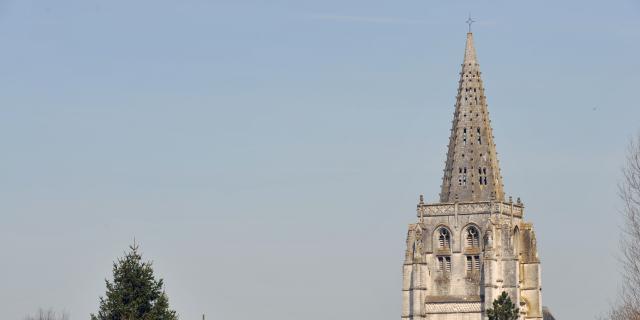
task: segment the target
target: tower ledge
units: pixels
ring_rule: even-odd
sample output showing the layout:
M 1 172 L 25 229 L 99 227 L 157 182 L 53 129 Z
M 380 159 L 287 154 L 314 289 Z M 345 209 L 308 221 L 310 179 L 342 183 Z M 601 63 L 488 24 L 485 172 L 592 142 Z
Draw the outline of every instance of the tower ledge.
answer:
M 420 217 L 422 211 L 424 216 L 444 216 L 455 215 L 478 214 L 500 214 L 509 216 L 522 217 L 524 214 L 524 205 L 521 203 L 485 201 L 477 201 L 473 202 L 441 203 L 436 203 L 418 204 L 417 216 Z

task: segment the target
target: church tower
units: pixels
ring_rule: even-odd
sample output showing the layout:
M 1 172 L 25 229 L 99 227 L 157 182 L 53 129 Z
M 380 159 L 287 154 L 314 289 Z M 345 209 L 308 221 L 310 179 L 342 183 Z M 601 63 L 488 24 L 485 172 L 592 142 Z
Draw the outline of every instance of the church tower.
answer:
M 482 320 L 487 319 L 486 311 L 503 291 L 507 293 L 520 309 L 521 319 L 542 319 L 540 263 L 537 252 L 535 235 L 532 224 L 524 221 L 524 205 L 519 198 L 514 202 L 511 197 L 506 200 L 480 71 L 473 40 L 473 34 L 469 32 L 466 39 L 466 45 L 460 78 L 439 201 L 435 203 L 425 203 L 421 195 L 417 207 L 417 222 L 409 225 L 406 243 L 407 247 L 403 270 L 403 300 L 402 319 L 413 320 Z

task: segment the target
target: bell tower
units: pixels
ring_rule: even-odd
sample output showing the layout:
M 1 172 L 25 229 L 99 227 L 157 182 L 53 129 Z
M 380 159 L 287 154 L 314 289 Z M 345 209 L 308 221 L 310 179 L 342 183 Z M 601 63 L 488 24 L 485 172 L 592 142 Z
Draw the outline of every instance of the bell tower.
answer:
M 505 291 L 520 309 L 520 318 L 542 320 L 540 261 L 538 257 L 535 235 L 532 224 L 524 221 L 524 205 L 519 198 L 515 201 L 510 197 L 506 198 L 490 121 L 486 98 L 472 33 L 468 32 L 458 88 L 443 178 L 438 202 L 426 203 L 421 195 L 417 207 L 417 221 L 408 226 L 405 260 L 403 266 L 403 300 L 402 319 L 413 320 L 447 320 L 451 319 L 478 320 L 487 319 L 486 310 L 492 307 L 492 301 Z

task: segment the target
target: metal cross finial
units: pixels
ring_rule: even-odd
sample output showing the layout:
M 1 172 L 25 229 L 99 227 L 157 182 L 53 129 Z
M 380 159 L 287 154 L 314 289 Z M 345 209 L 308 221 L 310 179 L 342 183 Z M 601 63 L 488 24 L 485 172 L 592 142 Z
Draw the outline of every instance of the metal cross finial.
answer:
M 468 32 L 471 33 L 471 25 L 476 21 L 474 20 L 473 20 L 470 13 L 469 12 L 468 20 L 467 18 L 466 22 L 468 25 Z

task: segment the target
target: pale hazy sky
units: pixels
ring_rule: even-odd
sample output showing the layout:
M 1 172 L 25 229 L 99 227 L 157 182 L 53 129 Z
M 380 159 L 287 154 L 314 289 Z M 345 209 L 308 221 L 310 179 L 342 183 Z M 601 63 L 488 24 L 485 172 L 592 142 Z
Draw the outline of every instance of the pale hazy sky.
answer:
M 474 33 L 507 194 L 523 197 L 527 219 L 535 224 L 543 267 L 543 302 L 561 319 L 591 319 L 603 312 L 614 297 L 618 279 L 616 256 L 619 222 L 616 189 L 627 139 L 640 129 L 638 98 L 640 79 L 640 5 L 635 1 L 478 1 L 272 0 L 268 1 L 160 0 L 0 0 L 0 308 L 3 319 L 18 319 L 42 306 L 68 310 L 74 320 L 96 311 L 113 260 L 122 255 L 135 236 L 145 257 L 154 261 L 157 274 L 164 278 L 171 304 L 184 319 L 241 319 L 290 320 L 350 319 L 384 320 L 400 318 L 401 272 L 407 224 L 415 221 L 415 205 L 420 192 L 430 201 L 437 200 L 465 41 L 467 13 L 475 15 Z

